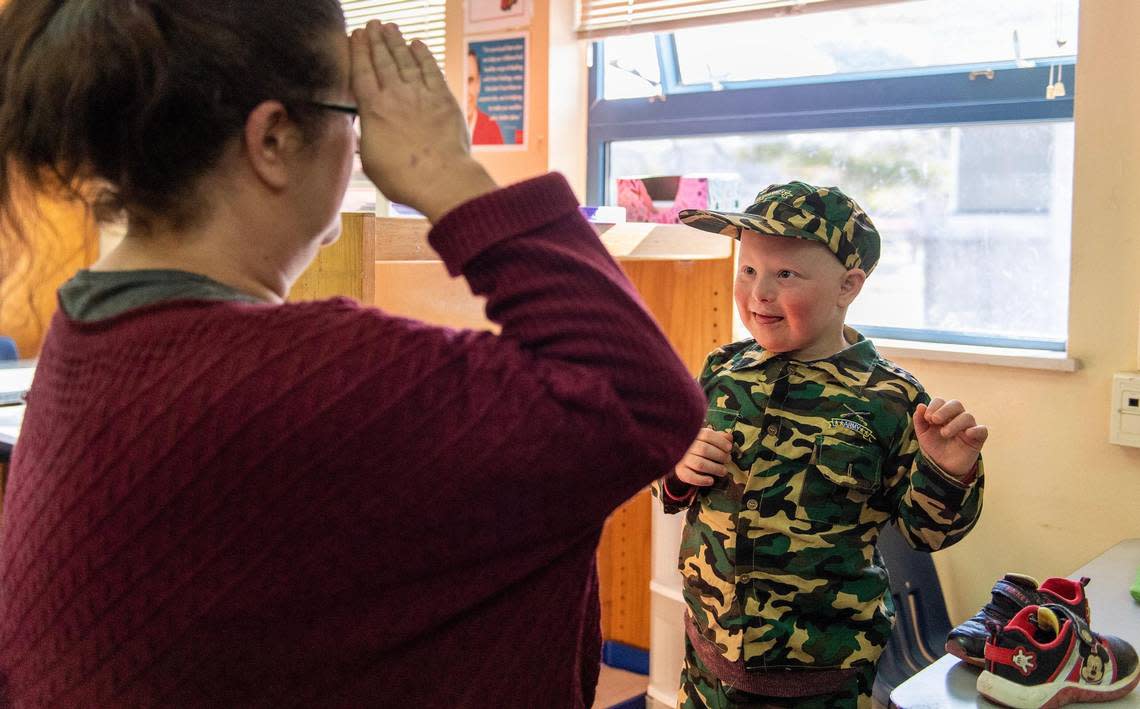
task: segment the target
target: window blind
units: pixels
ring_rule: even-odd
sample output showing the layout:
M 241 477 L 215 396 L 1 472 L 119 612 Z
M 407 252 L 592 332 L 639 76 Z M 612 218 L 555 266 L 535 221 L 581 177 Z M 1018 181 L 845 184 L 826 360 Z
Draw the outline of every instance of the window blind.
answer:
M 906 1 L 910 0 L 578 0 L 577 31 L 580 38 L 595 39 L 622 34 L 671 31 L 687 27 L 790 15 L 799 13 L 831 10 Z
M 345 16 L 348 32 L 363 26 L 369 21 L 375 19 L 387 23 L 396 23 L 407 40 L 419 39 L 427 45 L 442 68 L 445 62 L 445 0 L 341 0 L 341 6 Z

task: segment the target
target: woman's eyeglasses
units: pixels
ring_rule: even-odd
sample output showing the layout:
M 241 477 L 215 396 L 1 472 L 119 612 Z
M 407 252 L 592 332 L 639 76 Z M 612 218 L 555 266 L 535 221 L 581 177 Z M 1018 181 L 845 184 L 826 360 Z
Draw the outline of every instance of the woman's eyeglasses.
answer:
M 354 131 L 358 139 L 361 137 L 359 113 L 357 107 L 343 105 L 316 101 L 306 101 L 307 104 L 315 107 L 352 115 L 352 122 Z

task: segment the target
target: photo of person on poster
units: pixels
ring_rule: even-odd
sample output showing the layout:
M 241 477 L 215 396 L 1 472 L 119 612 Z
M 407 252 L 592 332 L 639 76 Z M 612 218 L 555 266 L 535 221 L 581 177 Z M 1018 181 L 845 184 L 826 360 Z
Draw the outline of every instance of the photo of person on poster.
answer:
M 505 149 L 526 149 L 526 136 L 527 35 L 523 33 L 502 35 L 482 35 L 467 42 L 466 57 L 466 117 L 472 146 L 486 150 Z
M 469 133 L 472 145 L 502 145 L 504 141 L 500 127 L 496 121 L 478 108 L 478 101 L 481 90 L 481 70 L 479 58 L 474 48 L 469 48 L 467 56 L 466 103 L 466 115 Z

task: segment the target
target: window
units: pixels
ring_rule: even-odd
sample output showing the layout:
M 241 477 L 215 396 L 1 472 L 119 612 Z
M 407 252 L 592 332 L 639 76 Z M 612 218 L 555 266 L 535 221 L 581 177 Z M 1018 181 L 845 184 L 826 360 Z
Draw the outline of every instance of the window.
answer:
M 865 207 L 883 235 L 883 258 L 847 318 L 867 335 L 929 341 L 1064 350 L 1066 337 L 1073 156 L 1072 98 L 1075 93 L 1076 0 L 1011 0 L 998 4 L 976 0 L 918 0 L 900 3 L 679 30 L 671 34 L 616 37 L 596 42 L 589 127 L 591 203 L 613 203 L 615 178 L 647 175 L 734 174 L 738 190 L 724 190 L 719 209 L 743 209 L 765 185 L 795 179 L 842 187 Z
M 341 0 L 341 4 L 349 31 L 363 26 L 369 21 L 375 19 L 385 22 L 393 22 L 399 25 L 404 36 L 409 40 L 417 38 L 426 44 L 442 68 L 445 62 L 445 0 Z

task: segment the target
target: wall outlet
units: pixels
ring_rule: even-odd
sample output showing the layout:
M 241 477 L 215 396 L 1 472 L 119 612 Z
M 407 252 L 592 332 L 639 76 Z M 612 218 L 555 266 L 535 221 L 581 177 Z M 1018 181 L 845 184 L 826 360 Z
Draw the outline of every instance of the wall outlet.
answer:
M 1121 372 L 1115 374 L 1113 379 L 1110 430 L 1110 442 L 1121 445 L 1140 447 L 1140 372 Z

